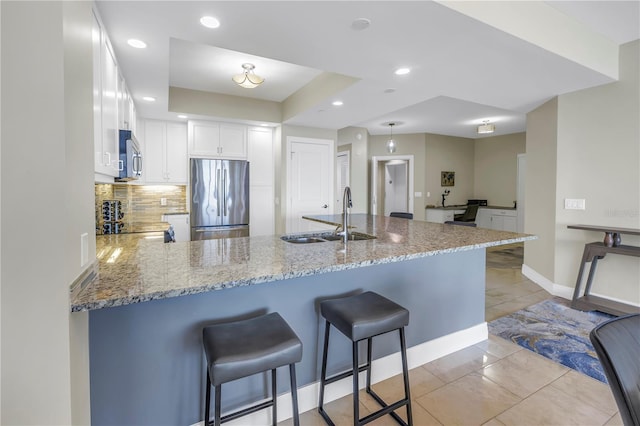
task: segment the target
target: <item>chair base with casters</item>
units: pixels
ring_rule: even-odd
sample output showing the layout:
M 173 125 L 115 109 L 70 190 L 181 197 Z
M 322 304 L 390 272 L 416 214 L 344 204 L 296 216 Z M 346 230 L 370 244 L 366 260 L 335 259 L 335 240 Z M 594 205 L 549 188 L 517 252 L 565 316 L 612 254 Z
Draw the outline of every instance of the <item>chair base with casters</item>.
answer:
M 335 425 L 324 409 L 324 392 L 327 385 L 352 375 L 353 381 L 353 409 L 354 425 L 364 425 L 385 415 L 391 415 L 400 425 L 409 426 L 413 425 L 409 384 L 404 327 L 408 325 L 409 317 L 409 311 L 392 301 L 372 292 L 366 292 L 353 296 L 320 302 L 321 315 L 325 318 L 325 332 L 318 411 L 328 425 Z M 399 331 L 404 385 L 404 398 L 389 405 L 371 389 L 372 338 L 395 330 Z M 330 331 L 331 325 L 352 341 L 352 369 L 327 378 L 327 359 Z M 359 416 L 359 383 L 358 372 L 367 371 L 366 390 L 383 408 L 363 418 Z M 367 340 L 367 361 L 363 366 L 359 366 L 358 343 L 363 340 Z M 407 411 L 407 423 L 402 419 L 395 411 L 404 406 Z
M 272 406 L 272 424 L 277 425 L 277 395 L 276 368 L 289 365 L 294 425 L 299 426 L 295 364 L 302 359 L 302 344 L 295 333 L 278 313 L 272 313 L 255 318 L 213 325 L 203 328 L 203 343 L 207 364 L 206 379 L 205 426 L 217 425 Z M 221 384 L 271 370 L 271 399 L 221 417 Z M 214 421 L 210 420 L 211 386 L 215 387 Z
M 621 417 L 625 426 L 640 426 L 640 313 L 611 319 L 597 326 L 590 332 L 590 338 L 604 371 L 615 399 Z

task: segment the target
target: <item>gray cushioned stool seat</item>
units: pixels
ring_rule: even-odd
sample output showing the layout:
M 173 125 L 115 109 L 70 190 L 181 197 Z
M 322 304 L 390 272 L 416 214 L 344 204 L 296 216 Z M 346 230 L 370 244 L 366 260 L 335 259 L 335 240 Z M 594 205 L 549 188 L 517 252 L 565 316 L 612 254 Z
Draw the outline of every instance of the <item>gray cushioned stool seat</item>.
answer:
M 211 381 L 214 386 L 223 383 L 286 365 L 299 362 L 302 357 L 302 344 L 295 333 L 278 313 L 271 313 L 264 316 L 235 322 L 218 324 L 206 327 L 203 331 L 203 342 Z
M 360 294 L 339 299 L 322 301 L 320 305 L 322 316 L 352 341 L 357 341 L 398 329 L 408 325 L 409 319 L 409 311 L 401 306 L 373 292 L 365 292 Z
M 256 318 L 212 325 L 203 329 L 203 345 L 207 362 L 205 408 L 205 426 L 219 426 L 223 423 L 269 407 L 272 409 L 272 425 L 277 426 L 277 382 L 276 368 L 289 365 L 294 426 L 299 426 L 295 364 L 302 359 L 302 343 L 284 319 L 277 313 L 271 313 Z M 221 384 L 271 370 L 271 399 L 223 416 L 221 414 L 221 401 L 222 385 Z M 210 420 L 210 402 L 212 384 L 215 388 L 214 421 Z

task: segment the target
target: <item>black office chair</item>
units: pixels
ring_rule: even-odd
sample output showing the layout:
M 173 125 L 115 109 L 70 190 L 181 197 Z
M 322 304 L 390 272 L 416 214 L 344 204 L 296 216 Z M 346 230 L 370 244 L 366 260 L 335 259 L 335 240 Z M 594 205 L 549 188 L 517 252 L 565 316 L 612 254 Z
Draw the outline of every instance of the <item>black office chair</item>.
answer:
M 465 212 L 461 214 L 454 215 L 454 219 L 455 221 L 466 222 L 474 222 L 476 218 L 477 212 L 479 206 L 477 204 L 467 205 Z
M 590 332 L 590 339 L 599 358 L 612 391 L 622 419 L 625 426 L 640 426 L 640 314 L 635 314 L 612 319 L 597 326 Z
M 409 219 L 413 219 L 413 215 L 412 213 L 402 212 L 391 212 L 389 216 L 392 217 L 402 218 Z

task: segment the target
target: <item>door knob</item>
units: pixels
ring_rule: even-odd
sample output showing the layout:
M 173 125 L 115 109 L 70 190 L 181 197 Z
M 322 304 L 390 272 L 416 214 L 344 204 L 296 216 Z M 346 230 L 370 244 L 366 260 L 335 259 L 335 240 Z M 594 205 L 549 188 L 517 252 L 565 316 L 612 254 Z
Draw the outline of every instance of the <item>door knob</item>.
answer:
M 324 208 L 325 208 L 325 209 L 329 207 L 327 206 L 329 205 L 325 204 L 321 207 Z

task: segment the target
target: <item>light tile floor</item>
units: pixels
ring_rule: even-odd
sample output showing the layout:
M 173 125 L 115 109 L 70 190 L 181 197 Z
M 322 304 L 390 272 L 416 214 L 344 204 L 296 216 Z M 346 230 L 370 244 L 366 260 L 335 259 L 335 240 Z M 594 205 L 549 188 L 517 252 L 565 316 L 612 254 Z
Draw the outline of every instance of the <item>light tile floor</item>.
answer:
M 414 426 L 443 425 L 485 425 L 489 426 L 514 425 L 622 425 L 622 421 L 608 386 L 596 380 L 554 362 L 503 339 L 490 335 L 488 340 L 410 370 L 410 379 Z M 490 321 L 546 299 L 553 297 L 522 275 L 520 271 L 522 262 L 521 246 L 515 245 L 487 250 L 486 291 L 486 320 Z M 352 424 L 352 397 L 347 396 L 326 405 L 326 410 L 338 426 Z M 403 396 L 401 376 L 396 376 L 372 386 L 386 401 L 396 401 Z M 301 414 L 300 423 L 304 426 L 324 426 L 325 422 L 315 409 Z M 362 417 L 378 409 L 377 403 L 362 390 L 360 412 Z M 369 424 L 381 426 L 398 425 L 390 416 L 385 416 Z M 406 410 L 402 408 L 397 411 L 401 417 L 406 418 Z M 293 424 L 290 419 L 280 425 Z

